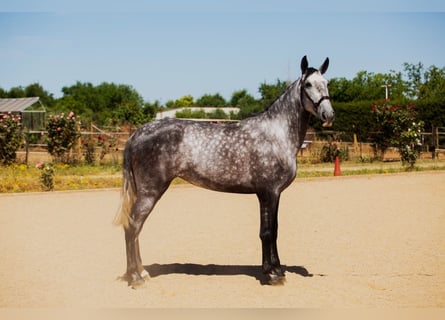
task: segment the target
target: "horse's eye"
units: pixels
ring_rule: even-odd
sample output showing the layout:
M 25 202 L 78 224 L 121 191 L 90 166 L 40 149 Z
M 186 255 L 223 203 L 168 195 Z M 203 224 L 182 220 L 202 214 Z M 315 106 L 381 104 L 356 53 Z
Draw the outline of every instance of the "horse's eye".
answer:
M 305 86 L 307 88 L 309 88 L 313 85 L 311 83 L 307 82 L 306 81 Z

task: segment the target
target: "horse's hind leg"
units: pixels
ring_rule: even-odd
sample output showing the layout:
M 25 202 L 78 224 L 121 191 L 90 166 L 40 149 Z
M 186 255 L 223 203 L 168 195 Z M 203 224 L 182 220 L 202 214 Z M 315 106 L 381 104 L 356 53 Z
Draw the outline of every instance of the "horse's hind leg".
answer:
M 137 265 L 137 269 L 142 278 L 147 281 L 149 279 L 149 275 L 147 271 L 145 269 L 142 264 L 142 261 L 140 253 L 139 242 L 139 238 L 137 238 L 136 241 L 136 253 Z
M 143 278 L 145 275 L 141 259 L 139 247 L 139 240 L 138 238 L 144 223 L 154 206 L 159 197 L 138 196 L 138 198 L 134 204 L 131 211 L 131 221 L 129 225 L 125 230 L 125 234 L 127 257 L 127 268 L 126 277 L 128 281 L 128 284 L 135 288 L 142 286 L 145 282 Z

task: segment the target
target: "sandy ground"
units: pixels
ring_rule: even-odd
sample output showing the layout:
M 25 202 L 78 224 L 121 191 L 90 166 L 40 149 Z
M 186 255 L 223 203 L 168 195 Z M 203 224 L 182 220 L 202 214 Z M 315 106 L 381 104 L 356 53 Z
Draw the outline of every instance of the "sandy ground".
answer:
M 151 278 L 146 287 L 140 290 L 130 290 L 125 282 L 115 280 L 125 272 L 125 255 L 123 231 L 111 224 L 119 199 L 119 190 L 0 195 L 0 308 L 61 307 L 343 307 L 445 307 L 445 172 L 297 180 L 283 193 L 280 207 L 279 246 L 281 261 L 285 265 L 287 281 L 282 287 L 265 285 L 259 264 L 261 260 L 258 204 L 255 196 L 218 193 L 186 185 L 171 187 L 158 204 L 145 225 L 141 237 L 142 259 Z

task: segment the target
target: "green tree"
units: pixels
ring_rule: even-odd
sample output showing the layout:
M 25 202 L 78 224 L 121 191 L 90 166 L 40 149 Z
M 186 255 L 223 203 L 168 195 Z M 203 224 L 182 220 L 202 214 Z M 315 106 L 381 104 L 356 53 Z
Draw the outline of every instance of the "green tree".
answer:
M 232 95 L 230 102 L 230 106 L 241 108 L 238 114 L 229 116 L 232 119 L 243 119 L 251 115 L 262 111 L 263 107 L 260 102 L 256 100 L 253 96 L 248 93 L 246 89 L 241 89 L 243 90 L 235 91 Z
M 109 83 L 105 82 L 95 87 L 90 83 L 84 83 L 78 82 L 70 87 L 63 87 L 62 90 L 64 96 L 57 101 L 54 110 L 61 111 L 72 110 L 81 116 L 84 121 L 92 121 L 99 125 L 140 124 L 148 120 L 145 113 L 143 112 L 144 102 L 142 98 L 135 89 L 128 85 Z
M 389 91 L 390 100 L 404 101 L 407 88 L 401 72 L 397 72 L 391 69 L 390 73 L 383 74 L 364 71 L 359 71 L 352 80 L 348 80 L 345 78 L 334 78 L 329 81 L 329 92 L 332 100 L 338 102 L 365 101 L 369 101 L 371 102 L 385 98 L 385 90 L 382 86 L 386 84 L 390 84 Z
M 13 87 L 9 90 L 8 94 L 8 98 L 22 98 L 26 97 L 25 93 L 25 89 L 21 86 L 16 86 L 18 87 Z
M 24 92 L 26 97 L 39 97 L 41 102 L 44 106 L 49 108 L 52 107 L 55 101 L 53 94 L 50 93 L 43 88 L 43 86 L 38 83 L 33 83 L 24 88 Z
M 194 100 L 193 96 L 189 95 L 186 95 L 182 97 L 181 98 L 176 100 L 175 103 L 175 107 L 188 107 L 193 106 L 194 102 Z
M 354 97 L 350 94 L 352 94 L 352 90 L 350 87 L 352 86 L 352 82 L 343 77 L 344 78 L 334 78 L 330 79 L 329 84 L 329 93 L 332 100 L 332 101 L 339 102 L 349 102 L 354 100 Z
M 230 106 L 234 107 L 238 107 L 240 106 L 240 102 L 245 101 L 245 99 L 248 99 L 252 101 L 255 100 L 254 97 L 249 94 L 246 89 L 244 89 L 237 91 L 233 92 L 233 93 L 229 102 Z
M 225 99 L 218 93 L 214 94 L 204 94 L 203 96 L 196 100 L 196 106 L 203 107 L 223 107 L 227 106 L 227 103 Z
M 406 91 L 405 93 L 408 99 L 414 100 L 418 98 L 419 96 L 420 87 L 422 83 L 423 71 L 424 68 L 422 63 L 420 62 L 416 64 L 405 63 L 403 65 L 407 78 L 406 85 Z
M 259 91 L 261 95 L 261 100 L 260 100 L 263 107 L 264 108 L 266 108 L 272 104 L 284 91 L 288 86 L 288 84 L 286 81 L 282 81 L 278 79 L 277 79 L 275 84 L 272 84 L 262 83 L 259 88 Z
M 8 98 L 8 92 L 2 88 L 0 86 L 0 98 Z
M 424 82 L 420 85 L 419 90 L 419 94 L 418 99 L 420 100 L 441 101 L 445 100 L 445 68 L 441 69 L 435 66 L 431 66 L 424 74 Z
M 155 118 L 158 111 L 160 110 L 161 106 L 159 101 L 157 99 L 156 101 L 152 103 L 148 102 L 145 102 L 143 106 L 144 119 L 147 121 L 149 121 Z

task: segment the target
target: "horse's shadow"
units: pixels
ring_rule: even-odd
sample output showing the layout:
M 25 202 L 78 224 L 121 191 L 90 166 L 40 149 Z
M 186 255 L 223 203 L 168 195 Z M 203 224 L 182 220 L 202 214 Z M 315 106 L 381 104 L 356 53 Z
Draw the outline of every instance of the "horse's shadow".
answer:
M 150 277 L 154 278 L 159 276 L 173 274 L 201 275 L 216 276 L 221 276 L 244 275 L 252 277 L 259 281 L 261 285 L 269 285 L 269 278 L 262 271 L 261 266 L 237 265 L 218 265 L 212 264 L 206 265 L 190 263 L 172 263 L 170 264 L 153 264 L 144 266 L 145 270 L 149 273 Z M 305 277 L 313 277 L 314 275 L 310 273 L 307 269 L 301 266 L 290 266 L 282 265 L 282 267 L 285 272 L 292 273 Z

